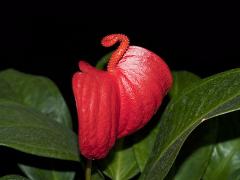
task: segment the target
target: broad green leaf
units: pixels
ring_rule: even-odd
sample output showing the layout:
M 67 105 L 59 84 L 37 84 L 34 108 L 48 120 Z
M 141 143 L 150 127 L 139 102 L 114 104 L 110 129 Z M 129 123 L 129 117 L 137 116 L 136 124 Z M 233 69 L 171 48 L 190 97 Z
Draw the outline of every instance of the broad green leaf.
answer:
M 139 167 L 141 171 L 142 172 L 144 168 L 151 153 L 159 128 L 160 123 L 155 121 L 155 119 L 154 118 L 154 122 L 151 122 L 145 127 L 134 135 L 135 142 L 133 146 L 133 150 L 135 155 L 135 158 Z
M 104 69 L 110 58 L 112 54 L 112 52 L 111 52 L 107 54 L 100 59 L 96 65 L 97 70 L 98 69 L 102 69 L 100 70 Z
M 240 112 L 236 112 L 238 113 L 233 113 L 229 116 L 224 116 L 224 120 L 223 118 L 219 123 L 218 137 L 218 141 L 214 146 L 211 156 L 211 158 L 208 164 L 207 168 L 203 177 L 203 179 L 209 180 L 214 179 L 224 179 L 235 180 L 240 179 L 240 130 L 239 132 L 240 126 Z
M 70 180 L 74 179 L 74 177 L 75 173 L 72 171 L 65 171 L 66 167 L 58 170 L 54 168 L 58 165 L 56 164 L 46 164 L 44 168 L 39 168 L 31 166 L 28 165 L 28 166 L 21 164 L 21 166 L 20 167 L 29 178 L 35 180 L 51 180 L 55 179 L 60 180 Z M 67 166 L 67 162 L 65 165 Z M 52 162 L 54 161 L 49 161 Z
M 0 77 L 0 99 L 10 100 L 15 102 L 19 102 L 17 95 L 11 87 L 10 84 Z
M 239 179 L 240 171 L 240 131 L 239 133 L 240 125 L 240 111 L 223 116 L 219 117 L 212 122 L 216 122 L 218 119 L 218 126 L 214 127 L 209 127 L 209 123 L 205 123 L 205 125 L 209 130 L 205 132 L 205 137 L 211 136 L 215 133 L 212 132 L 216 131 L 218 135 L 212 142 L 205 138 L 205 141 L 210 141 L 204 144 L 207 144 L 199 148 L 191 154 L 183 164 L 180 169 L 175 178 L 176 180 L 195 179 L 235 179 Z M 188 147 L 183 147 L 183 152 L 184 150 Z M 203 142 L 201 138 L 198 140 Z M 215 142 L 217 138 L 217 143 Z M 205 162 L 204 164 L 201 162 Z
M 189 86 L 194 86 L 195 83 L 200 83 L 198 82 L 202 79 L 200 77 L 190 72 L 186 71 L 173 71 L 172 73 L 174 81 L 173 80 L 173 85 L 169 93 L 170 98 L 176 98 L 178 97 L 188 89 L 191 87 Z M 197 165 L 199 166 L 195 169 L 192 169 L 190 173 L 189 171 L 186 178 L 189 179 L 199 179 L 198 176 L 199 173 L 197 172 L 204 170 L 204 163 L 206 162 L 205 159 L 201 158 L 203 159 L 195 158 L 198 159 Z M 173 165 L 174 166 L 168 174 L 168 176 L 171 176 L 170 180 L 171 179 L 175 176 L 176 172 L 175 172 L 177 167 Z M 207 150 L 205 151 L 202 152 L 202 153 L 207 156 L 208 152 Z M 207 138 L 207 140 L 205 140 L 205 135 L 204 137 L 204 142 L 206 141 L 210 141 L 208 140 L 213 138 Z M 187 147 L 186 149 L 187 153 L 189 151 L 189 147 Z M 183 172 L 185 171 L 183 170 L 182 170 Z M 176 178 L 179 176 L 175 177 Z
M 113 150 L 112 151 L 104 160 L 100 161 L 100 165 L 102 166 L 104 174 L 114 180 L 124 180 L 129 179 L 133 177 L 139 173 L 139 169 L 131 146 L 127 144 L 125 139 L 120 139 L 116 144 Z
M 212 158 L 207 168 L 206 174 L 203 176 L 205 180 L 218 179 L 239 179 L 240 177 L 240 155 L 239 150 L 240 146 L 239 139 L 237 140 L 220 144 L 214 147 L 213 151 Z
M 141 130 L 134 135 L 136 142 L 133 147 L 135 156 L 138 164 L 141 171 L 142 172 L 152 151 L 153 146 L 159 129 L 160 121 L 158 120 L 153 119 L 149 124 Z M 180 96 L 178 95 L 182 93 L 183 93 L 185 89 L 186 89 L 191 85 L 194 83 L 199 81 L 200 79 L 198 76 L 192 73 L 185 71 L 174 71 L 173 73 L 174 83 L 170 93 L 171 98 Z M 152 121 L 154 121 L 156 122 L 152 122 Z
M 212 146 L 208 146 L 206 147 L 202 147 L 198 149 L 194 149 L 194 151 L 192 155 L 182 164 L 180 169 L 174 179 L 178 180 L 183 179 L 183 180 L 188 179 L 201 179 L 202 176 L 206 169 L 207 164 L 211 154 Z M 176 98 L 179 96 L 192 86 L 194 86 L 194 83 L 198 83 L 202 79 L 196 75 L 190 72 L 186 71 L 174 71 L 172 72 L 174 81 L 173 86 L 169 94 L 171 98 Z M 194 133 L 190 136 L 195 139 L 193 139 L 189 138 L 190 143 L 185 144 L 181 150 L 183 155 L 185 151 L 186 152 L 190 152 L 189 147 L 204 146 L 204 144 L 213 143 L 216 139 L 216 123 L 211 123 L 210 122 L 211 126 L 204 127 L 204 129 L 199 130 L 199 128 L 198 127 L 197 138 Z M 175 172 L 176 170 L 176 165 L 175 167 Z M 206 132 L 210 132 L 211 133 L 206 133 Z M 201 132 L 199 135 L 199 131 Z
M 202 179 L 203 176 L 206 170 L 212 154 L 214 145 L 216 141 L 217 137 L 218 129 L 218 125 L 216 120 L 213 121 L 205 122 L 192 133 L 182 148 L 179 155 L 180 156 L 186 152 L 190 153 L 181 165 L 174 179 L 176 180 L 195 179 Z
M 71 128 L 72 124 L 71 116 L 64 100 L 60 92 L 54 83 L 50 80 L 48 78 L 26 74 L 12 69 L 11 69 L 0 72 L 0 98 L 8 99 L 19 103 L 31 108 L 33 108 L 49 117 L 49 120 L 56 121 L 69 128 Z M 52 177 L 59 179 L 73 179 L 75 173 L 71 172 L 62 172 L 55 170 L 53 170 L 55 165 L 53 160 L 49 160 L 52 166 L 47 169 L 43 169 L 36 167 L 33 165 L 28 165 L 19 164 L 19 166 L 25 174 L 32 179 L 52 179 Z
M 23 73 L 12 69 L 10 69 L 0 72 L 0 85 L 4 79 L 4 86 L 9 88 L 0 88 L 0 94 L 5 94 L 7 93 L 3 91 L 12 91 L 7 94 L 12 94 L 11 98 L 15 97 L 15 101 L 19 102 L 25 105 L 35 109 L 50 117 L 58 122 L 63 124 L 68 127 L 72 128 L 72 123 L 70 114 L 65 102 L 60 92 L 56 86 L 52 81 L 47 78 L 40 76 L 36 76 Z
M 18 175 L 5 175 L 7 176 L 0 177 L 0 180 L 30 180 L 22 176 Z
M 196 75 L 190 72 L 186 71 L 174 71 L 172 72 L 173 78 L 173 86 L 170 91 L 169 94 L 171 98 L 173 97 L 177 97 L 186 90 L 187 90 L 189 86 L 199 82 L 200 79 L 201 78 Z
M 24 105 L 34 108 L 44 114 L 48 116 L 51 120 L 56 121 L 64 125 L 64 126 L 71 127 L 71 118 L 65 102 L 60 93 L 58 89 L 53 82 L 48 79 L 44 77 L 30 75 L 16 71 L 16 70 L 9 69 L 1 72 L 0 75 L 1 81 L 0 86 L 5 86 L 5 88 L 1 88 L 0 93 L 3 97 L 11 97 L 11 99 Z M 63 177 L 67 176 L 70 177 L 74 177 L 72 172 L 67 173 L 63 173 L 52 170 L 46 170 L 34 167 L 28 167 L 25 165 L 19 165 L 22 170 L 31 177 L 35 179 L 39 178 L 44 177 L 44 179 L 48 179 L 53 176 L 58 177 L 56 176 Z M 6 96 L 6 92 L 5 94 L 3 90 L 7 90 L 10 96 Z M 33 177 L 34 175 L 38 177 Z
M 36 111 L 30 108 L 20 104 L 8 101 L 0 100 L 0 145 L 6 146 L 18 150 L 31 154 L 40 156 L 49 157 L 66 160 L 71 160 L 78 161 L 79 159 L 78 153 L 77 138 L 73 131 L 56 122 L 52 120 L 48 117 L 43 114 Z
M 206 168 L 208 161 L 211 156 L 212 148 L 212 146 L 208 146 L 207 148 L 205 147 L 201 148 L 192 154 L 192 156 L 185 162 L 184 163 L 180 170 L 174 179 L 177 180 L 196 179 L 201 179 L 204 173 L 204 170 L 206 170 Z
M 153 150 L 142 174 L 140 179 L 155 179 L 159 180 L 164 178 L 167 174 L 173 163 L 182 145 L 190 133 L 201 123 L 206 120 L 216 116 L 238 110 L 240 109 L 240 69 L 236 69 L 221 73 L 202 80 L 198 85 L 192 86 L 181 95 L 170 102 L 165 111 L 161 120 L 159 131 Z

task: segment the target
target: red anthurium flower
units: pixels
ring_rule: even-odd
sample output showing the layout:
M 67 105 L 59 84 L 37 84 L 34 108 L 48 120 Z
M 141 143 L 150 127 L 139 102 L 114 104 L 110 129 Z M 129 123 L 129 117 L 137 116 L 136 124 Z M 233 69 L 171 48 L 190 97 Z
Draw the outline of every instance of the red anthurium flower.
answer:
M 105 157 L 114 144 L 116 139 L 130 134 L 143 127 L 148 122 L 159 107 L 164 97 L 172 85 L 172 76 L 168 67 L 161 58 L 149 50 L 136 46 L 129 46 L 128 38 L 124 35 L 120 34 L 112 34 L 102 39 L 102 46 L 109 47 L 120 41 L 120 45 L 116 51 L 112 54 L 107 67 L 107 71 L 98 70 L 85 62 L 80 60 L 79 67 L 81 71 L 74 74 L 72 82 L 73 86 L 73 90 L 77 107 L 79 122 L 79 143 L 81 152 L 87 159 L 100 159 Z

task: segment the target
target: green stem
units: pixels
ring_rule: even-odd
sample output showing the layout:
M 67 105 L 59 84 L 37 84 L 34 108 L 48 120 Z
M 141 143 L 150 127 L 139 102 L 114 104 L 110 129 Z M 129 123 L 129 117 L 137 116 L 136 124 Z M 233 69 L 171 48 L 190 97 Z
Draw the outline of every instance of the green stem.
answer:
M 87 160 L 85 172 L 85 180 L 91 180 L 91 172 L 92 164 L 92 160 L 88 159 Z
M 97 62 L 96 67 L 98 69 L 103 70 L 106 65 L 108 62 L 113 52 L 111 52 L 109 53 L 104 56 Z

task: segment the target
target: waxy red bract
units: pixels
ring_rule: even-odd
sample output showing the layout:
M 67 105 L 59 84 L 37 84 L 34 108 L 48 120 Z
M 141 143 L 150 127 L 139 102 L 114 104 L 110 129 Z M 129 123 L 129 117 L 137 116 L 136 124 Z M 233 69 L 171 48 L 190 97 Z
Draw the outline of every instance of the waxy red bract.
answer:
M 166 95 L 172 84 L 172 76 L 168 67 L 161 58 L 149 50 L 136 46 L 128 46 L 128 40 L 126 36 L 119 34 L 109 35 L 110 38 L 115 38 L 113 42 L 117 42 L 116 38 L 120 38 L 121 44 L 110 59 L 109 63 L 114 61 L 107 71 L 98 70 L 85 62 L 81 61 L 79 65 L 81 71 L 74 74 L 72 82 L 73 86 L 73 90 L 77 107 L 79 123 L 79 143 L 81 152 L 87 159 L 99 159 L 104 158 L 115 143 L 116 139 L 131 134 L 144 126 L 152 117 L 159 107 L 164 96 Z

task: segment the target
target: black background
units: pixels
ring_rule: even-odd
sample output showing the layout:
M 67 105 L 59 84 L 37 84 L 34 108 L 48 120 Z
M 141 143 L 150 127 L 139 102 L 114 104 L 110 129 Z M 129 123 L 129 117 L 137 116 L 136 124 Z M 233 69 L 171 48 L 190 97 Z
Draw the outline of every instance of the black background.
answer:
M 8 4 L 0 5 L 0 70 L 8 68 L 13 68 L 28 73 L 46 76 L 53 80 L 59 87 L 70 108 L 75 120 L 76 114 L 71 86 L 71 78 L 74 72 L 78 70 L 78 63 L 79 59 L 88 61 L 93 65 L 104 55 L 114 49 L 112 48 L 105 48 L 100 45 L 101 38 L 108 34 L 115 33 L 125 33 L 130 39 L 131 44 L 141 46 L 153 51 L 163 58 L 172 70 L 185 70 L 193 72 L 202 77 L 206 77 L 216 73 L 234 68 L 240 67 L 240 44 L 239 46 L 240 35 L 238 5 L 224 2 L 212 3 L 197 3 L 181 2 L 175 3 L 172 1 L 164 2 L 127 2 L 119 1 L 108 3 L 90 1 L 86 2 L 81 1 L 73 3 L 49 2 L 45 3 L 21 2 L 16 3 L 8 1 Z
M 190 71 L 204 77 L 223 71 L 240 66 L 239 24 L 238 5 L 230 3 L 194 3 L 185 2 L 178 3 L 170 2 L 166 3 L 158 2 L 119 2 L 111 3 L 95 2 L 91 1 L 87 2 L 79 2 L 77 3 L 62 3 L 58 2 L 38 3 L 28 2 L 24 4 L 23 2 L 5 4 L 1 6 L 0 37 L 0 70 L 8 68 L 14 68 L 24 72 L 46 76 L 55 81 L 70 105 L 72 103 L 71 80 L 72 74 L 78 70 L 77 64 L 80 59 L 85 60 L 94 65 L 99 58 L 114 48 L 101 47 L 100 42 L 101 38 L 110 33 L 125 33 L 130 39 L 131 44 L 141 46 L 153 51 L 162 57 L 169 65 L 172 70 L 185 70 Z

